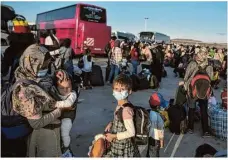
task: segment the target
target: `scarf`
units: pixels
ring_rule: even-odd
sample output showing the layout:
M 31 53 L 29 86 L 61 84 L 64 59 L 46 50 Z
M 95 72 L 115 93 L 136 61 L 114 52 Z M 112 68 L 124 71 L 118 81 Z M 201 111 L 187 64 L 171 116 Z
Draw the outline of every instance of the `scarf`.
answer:
M 39 70 L 42 66 L 44 62 L 46 54 L 48 53 L 48 50 L 45 48 L 36 44 L 33 44 L 26 49 L 20 59 L 19 67 L 16 69 L 15 74 L 16 80 L 23 79 L 27 79 L 32 80 L 38 83 L 39 83 L 39 85 L 31 84 L 27 85 L 22 83 L 17 85 L 13 91 L 12 94 L 12 99 L 13 107 L 14 111 L 23 116 L 28 118 L 34 116 L 38 114 L 42 114 L 43 109 L 47 107 L 47 106 L 53 109 L 54 108 L 55 100 L 48 94 L 47 90 L 49 90 L 48 87 L 52 87 L 53 85 L 50 77 L 47 77 L 43 79 L 37 78 L 37 74 Z

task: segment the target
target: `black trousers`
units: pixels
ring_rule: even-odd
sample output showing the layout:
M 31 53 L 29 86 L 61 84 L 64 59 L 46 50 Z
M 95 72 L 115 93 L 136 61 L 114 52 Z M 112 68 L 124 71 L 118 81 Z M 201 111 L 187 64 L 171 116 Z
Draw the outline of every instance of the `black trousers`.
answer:
M 84 72 L 84 70 L 82 74 L 83 78 L 83 86 L 88 87 L 86 86 L 91 86 L 91 72 Z
M 208 107 L 208 100 L 197 100 L 200 108 L 201 118 L 202 127 L 203 133 L 210 131 L 208 129 L 208 111 L 207 113 Z M 188 117 L 188 128 L 193 130 L 194 128 L 194 118 L 196 102 L 195 100 L 188 98 L 188 104 L 189 108 Z
M 162 70 L 163 64 L 162 63 L 154 62 L 156 63 L 152 63 L 151 68 L 152 70 L 152 74 L 155 75 L 159 83 L 161 82 L 162 74 Z

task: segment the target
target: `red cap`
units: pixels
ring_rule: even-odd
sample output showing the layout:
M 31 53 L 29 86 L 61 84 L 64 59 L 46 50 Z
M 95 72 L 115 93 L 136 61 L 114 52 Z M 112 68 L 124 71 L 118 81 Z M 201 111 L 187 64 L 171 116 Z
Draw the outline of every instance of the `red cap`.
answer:
M 160 106 L 160 99 L 157 93 L 153 93 L 150 97 L 149 102 L 150 106 Z

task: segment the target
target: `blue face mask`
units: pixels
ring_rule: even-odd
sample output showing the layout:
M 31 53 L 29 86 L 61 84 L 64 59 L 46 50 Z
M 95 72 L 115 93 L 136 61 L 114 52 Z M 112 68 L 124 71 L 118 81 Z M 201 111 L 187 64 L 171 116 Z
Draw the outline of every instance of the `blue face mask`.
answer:
M 128 95 L 128 91 L 116 92 L 118 91 L 113 91 L 113 95 L 116 99 L 117 101 L 126 99 L 127 98 L 129 94 Z
M 41 70 L 37 73 L 37 77 L 45 77 L 47 75 L 48 69 L 43 69 L 45 70 Z

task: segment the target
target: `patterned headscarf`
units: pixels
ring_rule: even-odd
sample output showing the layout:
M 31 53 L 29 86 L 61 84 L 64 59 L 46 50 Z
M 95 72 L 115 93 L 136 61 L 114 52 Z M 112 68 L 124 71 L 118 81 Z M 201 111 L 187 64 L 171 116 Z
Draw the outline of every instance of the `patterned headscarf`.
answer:
M 197 58 L 196 62 L 202 67 L 206 66 L 207 64 L 208 66 L 208 61 L 207 57 L 208 53 L 207 49 L 204 47 L 203 47 L 199 49 L 197 55 L 196 54 Z
M 54 105 L 56 101 L 43 89 L 47 86 L 45 86 L 37 85 L 33 84 L 29 84 L 29 85 L 23 83 L 19 83 L 15 88 L 12 93 L 12 99 L 13 107 L 14 111 L 23 116 L 28 118 L 37 115 L 42 115 L 42 113 L 43 109 L 49 107 L 50 109 L 54 109 Z M 33 44 L 26 49 L 21 57 L 19 66 L 15 72 L 15 74 L 16 80 L 23 79 L 27 79 L 39 82 L 39 81 L 36 75 L 38 71 L 42 66 L 45 60 L 46 56 L 47 52 L 48 53 L 47 49 L 36 44 Z
M 16 69 L 15 74 L 16 79 L 26 78 L 27 79 L 36 80 L 37 78 L 37 74 L 39 70 L 42 66 L 44 62 L 45 58 L 49 57 L 49 55 L 48 50 L 44 47 L 37 44 L 32 44 L 34 45 L 31 45 L 25 50 L 20 59 L 19 65 L 20 66 Z

